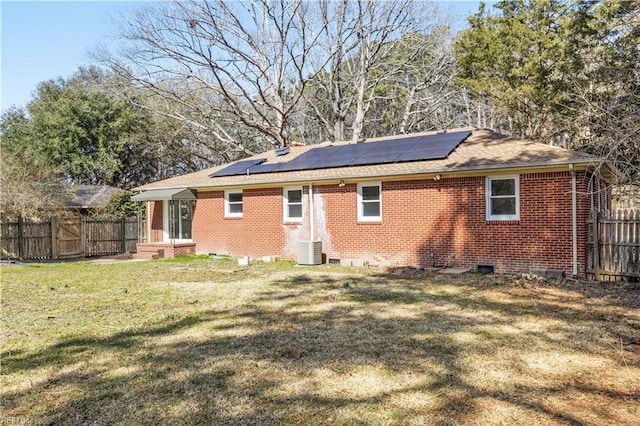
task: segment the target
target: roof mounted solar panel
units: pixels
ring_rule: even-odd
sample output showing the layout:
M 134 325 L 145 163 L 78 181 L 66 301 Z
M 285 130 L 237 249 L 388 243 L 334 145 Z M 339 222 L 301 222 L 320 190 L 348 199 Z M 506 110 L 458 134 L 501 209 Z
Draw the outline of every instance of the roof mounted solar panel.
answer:
M 263 163 L 267 159 L 263 158 L 258 159 L 246 160 L 236 162 L 231 164 L 227 167 L 211 174 L 210 177 L 220 177 L 240 175 L 246 174 L 248 169 L 252 167 Z
M 398 157 L 418 142 L 415 138 L 401 138 L 403 139 L 398 139 L 373 143 L 368 143 L 373 147 L 369 151 L 357 159 L 352 165 L 366 165 L 391 163 L 396 162 Z
M 469 131 L 461 131 L 463 132 L 442 133 L 426 136 L 425 139 L 413 145 L 410 149 L 399 155 L 396 161 L 401 162 L 428 160 L 443 159 L 448 157 L 452 151 L 456 149 L 458 145 L 468 137 L 472 133 Z
M 375 156 L 384 157 L 385 155 L 388 156 L 393 157 L 398 154 L 404 152 L 411 147 L 410 145 L 394 143 L 395 144 L 387 143 L 380 143 L 375 145 L 375 147 L 372 146 L 372 149 L 365 153 L 363 156 L 369 156 L 367 157 Z
M 282 163 L 278 169 L 278 171 L 293 171 L 320 168 L 313 165 L 317 163 L 320 163 L 338 147 L 332 146 L 327 147 L 322 147 L 314 148 L 285 163 Z
M 275 150 L 275 155 L 277 156 L 281 156 L 286 155 L 290 153 L 290 147 L 282 147 Z
M 461 131 L 449 133 L 445 132 L 432 135 L 428 136 L 428 139 L 419 146 L 415 146 L 416 149 L 420 149 L 427 147 L 446 147 L 450 149 L 449 153 L 452 151 L 463 141 L 470 135 L 471 135 L 471 131 Z
M 470 130 L 457 132 L 401 137 L 383 141 L 324 146 L 313 148 L 288 161 L 269 164 L 263 164 L 267 159 L 258 159 L 239 161 L 211 175 L 211 177 L 216 177 L 306 170 L 403 162 L 442 159 L 448 157 L 453 150 L 470 135 Z M 276 150 L 276 156 L 287 155 L 279 154 Z
M 279 171 L 278 169 L 281 165 L 286 163 L 274 163 L 270 164 L 259 164 L 251 166 L 242 174 L 246 174 L 250 175 L 252 174 L 269 173 Z
M 319 162 L 314 164 L 314 168 L 329 168 L 347 166 L 351 165 L 361 156 L 370 150 L 372 147 L 366 144 L 361 143 L 359 144 L 340 145 L 329 155 L 325 157 Z
M 403 162 L 425 160 L 429 160 L 442 159 L 447 157 L 450 151 L 447 147 L 436 147 L 434 148 L 416 149 L 410 150 L 400 154 L 396 159 L 397 162 Z

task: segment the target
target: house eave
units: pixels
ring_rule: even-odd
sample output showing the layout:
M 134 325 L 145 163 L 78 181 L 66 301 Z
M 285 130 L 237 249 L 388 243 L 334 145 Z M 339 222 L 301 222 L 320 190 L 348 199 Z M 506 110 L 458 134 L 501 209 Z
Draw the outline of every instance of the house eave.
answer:
M 449 178 L 503 174 L 523 173 L 568 171 L 571 163 L 576 171 L 593 170 L 597 165 L 590 161 L 564 161 L 556 163 L 522 164 L 511 164 L 507 165 L 501 164 L 485 165 L 481 167 L 476 166 L 452 168 L 445 167 L 419 170 L 408 172 L 371 174 L 359 172 L 355 167 L 336 169 L 342 171 L 339 175 L 328 177 L 318 177 L 292 178 L 283 175 L 267 182 L 251 182 L 247 179 L 237 183 L 226 182 L 217 184 L 207 183 L 178 186 L 172 186 L 176 189 L 188 188 L 203 192 L 228 189 L 247 188 L 264 188 L 286 185 L 331 184 L 344 180 L 346 182 L 376 180 L 391 181 L 400 180 L 430 179 L 439 174 L 443 178 Z
M 141 192 L 131 197 L 131 201 L 149 201 L 172 200 L 195 200 L 196 198 L 192 191 L 188 188 L 157 188 L 140 191 Z

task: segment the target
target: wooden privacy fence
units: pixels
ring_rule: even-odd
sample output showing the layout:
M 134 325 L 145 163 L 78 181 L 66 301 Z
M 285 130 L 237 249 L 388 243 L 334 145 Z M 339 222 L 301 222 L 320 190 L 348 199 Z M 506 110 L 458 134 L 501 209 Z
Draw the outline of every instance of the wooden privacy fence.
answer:
M 82 257 L 112 255 L 136 251 L 136 244 L 139 240 L 139 234 L 141 227 L 137 218 L 102 218 L 80 217 L 60 218 L 53 217 L 49 218 L 29 219 L 24 218 L 12 219 L 1 219 L 0 224 L 1 259 L 39 260 L 56 259 L 65 259 Z
M 622 278 L 631 279 L 640 279 L 640 210 L 605 210 L 600 212 L 592 211 L 588 220 L 587 261 L 587 276 L 598 281 L 614 281 Z

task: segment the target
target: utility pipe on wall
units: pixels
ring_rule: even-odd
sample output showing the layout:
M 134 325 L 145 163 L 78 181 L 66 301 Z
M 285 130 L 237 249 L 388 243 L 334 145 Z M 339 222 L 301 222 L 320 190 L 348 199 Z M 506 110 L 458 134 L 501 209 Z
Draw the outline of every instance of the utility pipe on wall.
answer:
M 572 252 L 573 268 L 572 273 L 575 278 L 578 274 L 578 260 L 577 237 L 578 239 L 577 230 L 577 190 L 576 175 L 573 164 L 569 164 L 569 169 L 571 173 L 572 178 L 571 183 L 572 207 Z
M 309 183 L 309 205 L 310 213 L 309 211 L 310 219 L 310 241 L 315 241 L 315 228 L 314 219 L 315 213 L 314 204 L 313 187 L 313 183 Z

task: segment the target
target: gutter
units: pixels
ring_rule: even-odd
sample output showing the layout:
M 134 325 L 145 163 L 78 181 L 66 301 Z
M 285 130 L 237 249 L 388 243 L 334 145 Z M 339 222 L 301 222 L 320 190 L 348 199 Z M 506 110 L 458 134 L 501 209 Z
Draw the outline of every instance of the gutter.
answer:
M 565 171 L 567 165 L 581 170 L 593 165 L 593 162 L 582 161 L 571 163 L 564 162 L 552 163 L 517 164 L 508 166 L 501 165 L 475 166 L 471 167 L 449 168 L 415 170 L 381 174 L 361 173 L 350 173 L 348 168 L 341 169 L 341 173 L 334 176 L 320 178 L 316 177 L 300 178 L 280 178 L 269 181 L 257 182 L 228 182 L 217 184 L 206 183 L 179 185 L 173 185 L 165 187 L 141 188 L 133 188 L 134 191 L 144 191 L 170 188 L 175 189 L 212 190 L 217 190 L 237 188 L 259 188 L 279 186 L 283 184 L 294 185 L 303 185 L 319 181 L 323 184 L 337 182 L 341 180 L 369 180 L 405 179 L 423 178 L 439 174 L 446 177 L 481 176 L 496 172 L 512 173 L 515 169 L 520 174 L 528 171 L 535 172 Z

